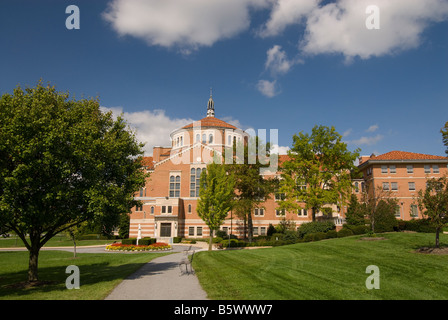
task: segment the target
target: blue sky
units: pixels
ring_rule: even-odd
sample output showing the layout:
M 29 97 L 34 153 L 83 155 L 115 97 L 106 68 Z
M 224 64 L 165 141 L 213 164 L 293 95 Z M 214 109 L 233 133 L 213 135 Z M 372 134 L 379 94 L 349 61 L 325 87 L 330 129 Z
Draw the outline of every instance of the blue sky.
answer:
M 0 4 L 0 94 L 11 92 L 17 86 L 34 86 L 40 78 L 77 97 L 99 97 L 101 106 L 122 113 L 137 130 L 139 138 L 147 142 L 148 155 L 153 145 L 169 145 L 169 132 L 192 121 L 205 117 L 209 88 L 213 88 L 216 117 L 238 125 L 244 129 L 278 129 L 279 143 L 283 150 L 292 144 L 292 135 L 301 131 L 310 132 L 314 125 L 334 126 L 347 143 L 350 149 L 361 148 L 361 154 L 382 153 L 394 150 L 445 155 L 440 129 L 448 120 L 448 2 L 440 0 L 380 0 L 376 1 L 352 0 L 323 1 L 315 0 L 158 0 L 32 1 L 2 0 Z M 70 15 L 65 12 L 68 5 L 77 5 L 80 11 L 80 29 L 66 29 L 66 20 Z M 379 23 L 379 29 L 367 29 L 366 22 Z M 379 10 L 366 12 L 366 7 L 373 4 Z

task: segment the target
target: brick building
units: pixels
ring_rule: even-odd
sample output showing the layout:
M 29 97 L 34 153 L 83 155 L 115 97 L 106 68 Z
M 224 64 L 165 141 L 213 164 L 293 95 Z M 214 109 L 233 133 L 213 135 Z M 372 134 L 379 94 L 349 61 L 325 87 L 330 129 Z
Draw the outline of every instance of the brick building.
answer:
M 398 203 L 395 215 L 397 219 L 409 220 L 413 218 L 421 218 L 421 213 L 418 208 L 416 199 L 418 191 L 426 188 L 426 179 L 442 177 L 448 175 L 448 158 L 441 156 L 430 155 L 399 151 L 393 151 L 377 156 L 365 156 L 360 158 L 359 168 L 363 175 L 363 179 L 355 181 L 358 183 L 358 191 L 354 190 L 360 195 L 364 191 L 368 197 L 385 197 L 389 196 L 397 199 Z
M 172 237 L 199 238 L 209 238 L 209 230 L 196 211 L 199 192 L 199 178 L 201 173 L 213 159 L 213 154 L 221 155 L 224 148 L 231 147 L 238 142 L 247 143 L 249 134 L 226 122 L 215 117 L 214 102 L 211 95 L 207 105 L 207 113 L 205 118 L 173 131 L 170 135 L 171 146 L 157 146 L 153 148 L 153 156 L 144 158 L 145 170 L 151 174 L 145 185 L 136 195 L 136 199 L 142 201 L 143 205 L 133 208 L 131 213 L 130 228 L 130 237 L 137 237 L 139 226 L 142 237 L 154 237 L 162 241 L 169 242 Z M 399 200 L 396 217 L 402 219 L 420 218 L 421 214 L 415 204 L 415 197 L 419 189 L 424 189 L 427 177 L 439 177 L 447 174 L 448 158 L 400 151 L 394 151 L 381 155 L 360 158 L 359 168 L 363 175 L 360 179 L 353 179 L 353 192 L 360 197 L 364 191 L 368 197 L 375 197 L 379 187 Z M 312 221 L 311 213 L 304 209 L 293 212 L 281 212 L 278 208 L 277 202 L 282 195 L 276 194 L 265 201 L 262 208 L 255 209 L 253 213 L 253 235 L 265 235 L 270 224 L 277 225 L 282 219 L 293 220 L 297 227 L 302 223 Z M 220 229 L 237 236 L 243 236 L 244 222 L 231 212 Z M 344 221 L 346 207 L 332 206 L 332 218 L 339 229 Z M 278 166 L 288 158 L 281 154 L 278 158 Z M 267 179 L 273 175 L 279 175 L 279 172 L 265 173 Z M 317 213 L 317 219 L 323 219 L 322 213 Z
M 207 105 L 207 116 L 200 120 L 173 131 L 170 136 L 172 142 L 171 146 L 157 146 L 153 148 L 153 156 L 144 158 L 145 170 L 150 173 L 150 177 L 143 188 L 136 194 L 136 199 L 141 200 L 143 205 L 133 208 L 131 213 L 130 230 L 130 237 L 137 237 L 139 225 L 142 237 L 154 237 L 163 241 L 169 241 L 171 237 L 200 238 L 205 238 L 209 236 L 209 229 L 198 215 L 196 210 L 199 193 L 199 175 L 213 158 L 213 153 L 220 155 L 224 147 L 229 147 L 238 142 L 247 143 L 249 135 L 245 132 L 230 124 L 215 117 L 214 102 L 211 95 Z M 304 209 L 297 212 L 286 212 L 286 214 L 277 209 L 277 201 L 280 195 L 272 195 L 271 199 L 266 199 L 263 208 L 255 209 L 252 214 L 254 235 L 266 235 L 269 224 L 276 225 L 283 219 L 294 220 L 297 226 L 302 223 L 311 221 L 311 214 Z M 238 236 L 242 236 L 244 223 L 231 212 L 220 229 Z M 279 165 L 288 157 L 281 154 L 279 158 Z M 266 174 L 267 179 L 270 175 L 277 175 L 278 171 Z M 343 218 L 335 213 L 335 217 Z

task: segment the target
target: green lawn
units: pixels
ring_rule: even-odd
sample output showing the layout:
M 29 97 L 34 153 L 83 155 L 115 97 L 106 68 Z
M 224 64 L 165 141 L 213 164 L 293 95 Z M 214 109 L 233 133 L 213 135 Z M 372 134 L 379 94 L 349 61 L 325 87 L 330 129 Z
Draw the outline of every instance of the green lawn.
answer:
M 202 286 L 211 299 L 270 299 L 275 300 L 308 299 L 360 300 L 385 299 L 389 300 L 398 299 L 448 299 L 448 255 L 434 255 L 415 253 L 415 249 L 434 243 L 434 234 L 389 233 L 382 235 L 388 240 L 376 241 L 360 241 L 358 236 L 336 239 L 330 239 L 317 242 L 302 243 L 280 247 L 251 250 L 238 250 L 203 252 L 196 254 L 193 261 L 194 268 Z M 368 276 L 365 269 L 370 265 L 378 266 L 380 273 L 380 289 L 367 289 L 365 283 Z M 448 244 L 448 235 L 441 235 L 441 244 Z
M 56 236 L 51 239 L 46 243 L 44 247 L 62 247 L 73 246 L 73 241 L 64 236 Z M 26 247 L 20 238 L 16 237 L 12 237 L 10 238 L 0 238 L 0 248 Z M 122 241 L 120 240 L 115 240 L 81 240 L 76 242 L 77 246 L 81 246 L 100 245 L 112 243 L 115 241 Z
M 96 254 L 78 253 L 77 258 L 73 259 L 73 253 L 60 251 L 41 251 L 39 257 L 39 281 L 52 281 L 52 284 L 28 289 L 17 288 L 16 284 L 27 280 L 28 256 L 28 250 L 18 252 L 0 252 L 0 300 L 22 299 L 45 300 L 69 300 L 73 299 L 82 300 L 94 300 L 103 299 L 125 278 L 137 270 L 145 263 L 155 258 L 170 253 L 102 253 Z M 70 265 L 75 265 L 79 267 L 80 273 L 80 289 L 74 289 L 68 290 L 65 285 L 66 278 L 70 275 L 65 273 L 66 267 Z

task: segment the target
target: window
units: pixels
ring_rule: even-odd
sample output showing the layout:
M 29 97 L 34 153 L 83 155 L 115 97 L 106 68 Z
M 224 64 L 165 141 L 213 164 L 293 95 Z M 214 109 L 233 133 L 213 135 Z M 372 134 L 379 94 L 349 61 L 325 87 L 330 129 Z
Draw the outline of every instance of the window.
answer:
M 201 172 L 204 171 L 200 168 L 191 168 L 190 175 L 190 197 L 199 197 L 200 178 Z
M 433 167 L 433 172 L 434 174 L 438 174 L 439 172 L 439 167 L 440 166 L 436 165 L 431 166 Z
M 276 209 L 275 212 L 276 210 L 276 215 L 277 217 L 282 216 L 286 215 L 285 214 L 285 209 Z
M 140 188 L 139 195 L 141 197 L 145 196 L 144 195 L 144 189 L 146 188 Z
M 202 236 L 202 227 L 197 227 L 197 236 Z
M 391 182 L 391 190 L 394 191 L 398 191 L 398 183 L 396 182 Z
M 151 206 L 150 210 L 150 214 L 154 215 L 152 214 L 154 214 L 154 210 L 155 210 L 154 206 Z
M 394 165 L 390 165 L 389 167 L 390 173 L 396 173 L 396 166 Z
M 162 206 L 161 209 L 161 213 L 166 213 L 166 206 Z
M 264 209 L 262 208 L 255 208 L 254 212 L 254 216 L 264 216 Z
M 381 168 L 381 173 L 383 174 L 387 174 L 388 170 L 387 166 L 386 165 L 382 165 Z
M 137 205 L 135 211 L 143 211 L 143 205 Z
M 424 172 L 425 174 L 429 174 L 430 172 L 430 165 L 424 165 Z
M 385 182 L 384 183 L 383 181 L 382 186 L 383 191 L 389 191 L 389 183 Z
M 357 182 L 356 181 L 354 185 L 355 193 L 358 193 L 359 191 L 359 183 Z
M 409 191 L 415 191 L 415 182 L 408 182 Z
M 401 216 L 401 209 L 399 205 L 397 205 L 395 211 L 395 217 L 400 218 Z
M 284 194 L 286 193 L 276 192 L 275 195 L 275 200 L 278 201 L 285 200 L 286 195 Z
M 407 165 L 407 173 L 409 174 L 413 174 L 414 173 L 413 169 L 413 165 Z
M 183 146 L 183 138 L 181 135 L 180 140 L 180 145 Z
M 200 142 L 200 134 L 196 134 L 196 142 Z
M 213 135 L 211 134 L 209 134 L 209 144 L 213 143 Z
M 307 210 L 302 208 L 303 209 L 298 209 L 298 216 L 307 216 Z
M 259 230 L 258 229 L 260 228 L 256 227 L 253 227 L 253 234 L 254 236 L 258 236 L 258 232 Z
M 190 213 L 191 215 L 192 211 L 192 207 L 190 203 L 188 206 L 188 213 Z
M 262 236 L 266 235 L 266 227 L 260 227 L 260 235 Z
M 228 135 L 228 141 L 227 142 L 229 143 L 226 143 L 230 146 L 232 144 L 231 135 Z
M 418 206 L 416 205 L 411 205 L 411 211 L 410 213 L 411 217 L 416 218 L 414 217 L 418 217 Z
M 206 133 L 202 134 L 202 143 L 205 144 L 206 142 L 206 134 L 204 134 Z
M 167 213 L 172 213 L 172 206 L 167 206 Z
M 190 236 L 194 236 L 194 227 L 189 227 L 189 231 L 188 235 Z
M 172 175 L 171 177 L 170 175 L 170 179 L 169 196 L 172 197 L 180 197 L 180 175 L 175 175 L 177 176 Z

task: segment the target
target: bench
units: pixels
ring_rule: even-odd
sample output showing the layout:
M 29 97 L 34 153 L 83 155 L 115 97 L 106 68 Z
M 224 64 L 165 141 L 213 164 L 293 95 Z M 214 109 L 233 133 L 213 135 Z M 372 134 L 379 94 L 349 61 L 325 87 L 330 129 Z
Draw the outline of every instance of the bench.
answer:
M 179 261 L 179 266 L 181 273 L 180 275 L 188 274 L 194 274 L 191 263 L 192 263 L 195 251 L 196 250 L 191 250 L 191 245 L 190 247 L 182 252 L 182 258 L 180 262 Z M 189 256 L 191 251 L 191 260 Z M 183 270 L 183 266 L 185 266 L 185 271 Z

